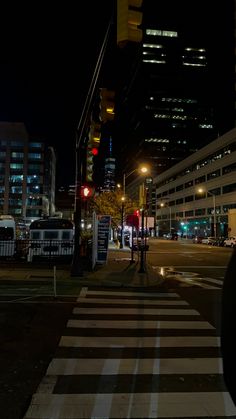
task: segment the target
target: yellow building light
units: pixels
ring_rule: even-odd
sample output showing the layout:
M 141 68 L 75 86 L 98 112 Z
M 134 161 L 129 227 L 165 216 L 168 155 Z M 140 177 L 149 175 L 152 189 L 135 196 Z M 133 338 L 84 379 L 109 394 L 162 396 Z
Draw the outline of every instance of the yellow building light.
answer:
M 117 0 L 117 44 L 121 47 L 125 45 L 128 41 L 141 43 L 143 34 L 141 29 L 138 27 L 141 25 L 143 16 L 141 11 L 137 10 L 142 4 L 142 0 Z

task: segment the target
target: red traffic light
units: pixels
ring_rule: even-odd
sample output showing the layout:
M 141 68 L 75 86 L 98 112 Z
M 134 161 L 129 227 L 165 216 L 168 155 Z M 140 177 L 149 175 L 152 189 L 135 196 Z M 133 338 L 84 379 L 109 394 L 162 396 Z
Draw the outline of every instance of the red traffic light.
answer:
M 92 196 L 93 189 L 91 187 L 87 186 L 81 186 L 81 197 L 84 198 L 88 198 Z
M 139 217 L 135 214 L 131 214 L 133 215 L 127 215 L 126 218 L 126 223 L 128 226 L 132 226 L 136 228 L 138 231 L 139 227 Z
M 98 155 L 98 149 L 94 147 L 91 149 L 92 156 L 93 155 L 94 156 Z

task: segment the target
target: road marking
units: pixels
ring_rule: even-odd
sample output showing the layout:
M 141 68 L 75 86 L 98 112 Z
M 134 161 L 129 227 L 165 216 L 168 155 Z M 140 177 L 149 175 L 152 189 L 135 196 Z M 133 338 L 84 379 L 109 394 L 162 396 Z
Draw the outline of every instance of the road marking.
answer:
M 47 395 L 38 393 L 33 396 L 32 403 L 24 418 L 29 419 L 35 418 L 40 419 L 50 418 L 51 419 L 87 419 L 114 419 L 112 418 L 122 419 L 127 418 L 127 413 L 130 413 L 130 418 L 169 418 L 202 417 L 235 417 L 236 413 L 236 408 L 227 392 L 177 392 L 163 393 L 158 394 L 158 403 L 154 411 L 150 410 L 151 393 L 136 393 L 132 395 L 133 399 L 131 412 L 130 409 L 131 393 L 112 393 L 112 405 L 110 406 L 111 393 L 101 394 L 99 398 L 95 394 L 57 394 Z M 94 409 L 95 400 L 96 402 L 96 417 L 91 416 Z M 61 402 L 63 398 L 63 406 Z M 60 406 L 60 411 L 57 407 Z
M 65 334 L 78 336 L 62 336 L 56 355 L 48 367 L 46 377 L 49 377 L 48 388 L 44 380 L 33 398 L 24 419 L 90 419 L 159 418 L 165 419 L 176 418 L 236 417 L 236 408 L 225 388 L 222 375 L 222 360 L 220 356 L 220 338 L 216 336 L 216 329 L 210 323 L 201 320 L 200 313 L 186 305 L 178 294 L 167 298 L 165 294 L 154 298 L 152 293 L 144 293 L 143 298 L 130 292 L 129 297 L 121 292 L 106 291 L 106 299 L 102 292 L 84 290 L 83 297 L 79 298 L 77 304 L 66 326 L 75 328 L 66 330 Z M 137 320 L 112 320 L 113 314 L 124 319 L 126 315 L 137 315 Z M 147 320 L 149 315 L 169 316 L 165 320 Z M 148 336 L 152 327 L 154 333 L 165 336 Z M 184 315 L 184 321 L 177 320 Z M 157 307 L 161 303 L 167 307 Z M 175 306 L 180 302 L 178 311 Z M 49 387 L 55 381 L 54 388 Z M 139 314 L 143 314 L 140 321 Z M 89 336 L 79 336 L 84 334 Z
M 187 269 L 185 268 L 192 269 L 226 269 L 227 267 L 227 266 L 209 265 L 186 265 L 166 265 L 162 265 L 160 266 L 153 266 L 153 268 L 158 269 L 163 268 L 167 269 L 168 268 L 172 268 L 175 270 L 182 268 L 180 269 Z
M 134 348 L 139 346 L 144 348 L 159 347 L 220 347 L 220 338 L 212 336 L 173 336 L 148 337 L 142 336 L 144 337 L 127 337 L 113 336 L 109 337 L 103 336 L 62 336 L 60 342 L 60 347 L 102 347 L 130 347 Z
M 98 328 L 102 329 L 106 328 L 119 329 L 125 330 L 124 329 L 160 329 L 215 329 L 211 324 L 205 321 L 158 321 L 160 320 L 155 321 L 143 320 L 131 321 L 123 320 L 125 321 L 117 320 L 78 320 L 72 319 L 67 322 L 67 327 L 76 328 Z
M 146 359 L 133 357 L 132 359 L 114 359 L 92 358 L 72 359 L 54 358 L 47 369 L 47 375 L 102 375 L 135 374 L 153 374 L 153 369 L 156 370 L 155 365 L 158 365 L 158 374 L 222 374 L 223 371 L 221 358 L 197 358 L 193 359 L 183 358 L 154 358 L 156 359 L 150 358 Z M 136 364 L 138 358 L 138 368 Z
M 182 316 L 193 315 L 200 316 L 199 312 L 193 309 L 177 309 L 161 308 L 157 308 L 151 309 L 143 307 L 139 308 L 130 308 L 130 307 L 125 309 L 125 314 L 141 315 L 169 315 Z M 99 308 L 91 307 L 85 308 L 87 307 L 77 307 L 73 309 L 73 314 L 77 315 L 82 314 L 117 314 L 121 315 L 123 314 L 120 308 L 111 308 L 105 307 Z
M 103 304 L 107 304 L 114 305 L 112 304 L 129 305 L 141 305 L 139 304 L 146 305 L 183 305 L 185 306 L 190 304 L 183 300 L 165 300 L 165 296 L 163 294 L 163 298 L 162 300 L 152 299 L 144 300 L 146 299 L 112 299 L 92 298 L 88 299 L 84 299 L 78 298 L 77 301 L 79 303 L 90 304 L 94 304 L 99 303 L 103 305 Z
M 122 292 L 122 297 L 129 297 L 136 298 L 140 299 L 140 297 L 145 297 L 145 296 L 149 297 L 154 298 L 179 297 L 177 293 L 169 292 L 159 292 L 155 293 L 155 292 L 150 293 L 146 292 L 138 292 L 135 291 L 131 292 Z M 90 297 L 91 295 L 114 296 L 119 296 L 121 295 L 121 291 L 114 291 L 99 290 L 95 291 L 89 291 L 85 294 Z

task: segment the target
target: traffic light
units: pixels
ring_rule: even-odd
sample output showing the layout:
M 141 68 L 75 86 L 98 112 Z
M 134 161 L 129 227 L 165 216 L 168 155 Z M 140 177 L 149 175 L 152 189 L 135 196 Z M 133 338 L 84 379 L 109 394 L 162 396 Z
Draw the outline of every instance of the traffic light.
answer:
M 100 88 L 100 113 L 99 118 L 102 123 L 105 123 L 114 119 L 114 115 L 115 115 L 114 111 L 115 105 L 115 91 L 111 90 L 109 90 L 106 88 Z
M 93 188 L 89 186 L 85 185 L 81 186 L 81 197 L 84 199 L 90 198 L 92 196 L 93 192 Z
M 98 149 L 100 144 L 101 132 L 101 124 L 96 122 L 92 120 L 91 123 L 89 132 L 88 137 L 88 141 L 86 153 L 86 181 L 88 182 L 92 182 L 93 180 L 93 172 L 94 158 L 98 153 Z
M 139 9 L 142 5 L 142 0 L 117 0 L 117 46 L 122 47 L 129 41 L 138 43 L 142 41 L 142 35 L 143 37 L 142 30 L 137 26 L 140 26 L 142 22 L 142 13 Z
M 130 214 L 132 215 L 127 215 L 126 218 L 126 223 L 128 226 L 135 227 L 138 231 L 139 227 L 139 216 L 136 214 Z

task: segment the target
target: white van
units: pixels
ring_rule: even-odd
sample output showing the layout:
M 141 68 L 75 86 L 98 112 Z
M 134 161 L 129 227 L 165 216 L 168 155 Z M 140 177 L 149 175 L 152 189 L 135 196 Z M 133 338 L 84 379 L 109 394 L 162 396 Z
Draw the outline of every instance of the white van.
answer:
M 14 218 L 10 215 L 0 215 L 0 257 L 7 257 L 12 256 L 15 254 L 16 244 L 16 226 Z
M 33 221 L 30 225 L 29 230 L 29 246 L 28 261 L 32 261 L 34 259 L 39 258 L 72 257 L 74 250 L 74 224 L 70 220 L 58 218 L 48 218 L 46 219 L 41 219 Z

